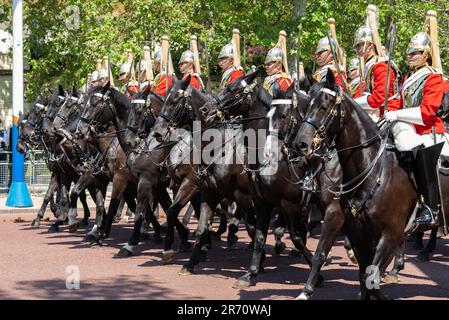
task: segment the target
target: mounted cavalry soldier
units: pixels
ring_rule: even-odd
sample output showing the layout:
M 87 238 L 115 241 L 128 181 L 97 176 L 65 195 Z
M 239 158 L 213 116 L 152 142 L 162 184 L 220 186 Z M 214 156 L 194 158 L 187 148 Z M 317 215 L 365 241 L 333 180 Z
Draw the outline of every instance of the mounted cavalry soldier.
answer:
M 139 86 L 136 80 L 134 68 L 133 63 L 133 57 L 132 50 L 128 48 L 127 53 L 127 62 L 122 64 L 120 68 L 119 80 L 123 86 L 119 89 L 121 93 L 126 94 L 130 97 L 135 94 L 139 91 Z
M 418 224 L 438 224 L 439 198 L 438 175 L 437 164 L 440 153 L 449 157 L 449 136 L 446 132 L 442 119 L 437 116 L 437 112 L 441 105 L 445 91 L 445 84 L 442 72 L 438 46 L 436 12 L 430 10 L 427 14 L 426 25 L 427 32 L 418 33 L 411 39 L 407 51 L 409 65 L 413 70 L 411 76 L 405 81 L 401 93 L 401 110 L 386 112 L 385 119 L 390 122 L 397 121 L 392 128 L 395 144 L 398 151 L 410 153 L 412 161 L 412 168 L 421 199 L 422 210 L 420 215 L 414 222 Z
M 231 84 L 237 79 L 244 75 L 243 69 L 240 64 L 240 33 L 238 29 L 233 30 L 232 44 L 226 44 L 221 50 L 218 59 L 218 64 L 224 72 L 222 76 L 221 85 L 220 85 L 222 89 Z
M 197 36 L 192 35 L 190 39 L 190 50 L 184 51 L 181 56 L 178 66 L 180 71 L 183 75 L 182 80 L 185 80 L 190 74 L 190 86 L 198 90 L 204 91 L 205 86 L 202 81 L 200 75 L 201 72 L 199 58 L 197 44 Z
M 355 34 L 354 48 L 361 61 L 362 81 L 365 88 L 364 95 L 354 100 L 369 114 L 373 121 L 377 122 L 384 113 L 384 104 L 385 100 L 388 63 L 388 58 L 385 54 L 384 50 L 380 43 L 380 39 L 377 30 L 377 8 L 373 5 L 368 5 L 368 20 L 366 25 L 358 29 Z M 389 80 L 388 105 L 389 110 L 398 110 L 400 106 L 399 91 L 399 86 L 400 72 L 395 63 L 391 61 L 390 75 Z
M 319 82 L 326 81 L 326 76 L 329 69 L 333 71 L 335 80 L 338 85 L 343 89 L 345 88 L 346 84 L 346 74 L 344 68 L 344 58 L 343 53 L 341 49 L 338 44 L 335 31 L 335 21 L 332 17 L 328 21 L 329 28 L 331 31 L 332 39 L 331 37 L 332 45 L 336 49 L 337 57 L 333 56 L 331 45 L 329 42 L 329 37 L 324 37 L 319 40 L 315 54 L 315 58 L 317 63 L 320 67 L 320 69 L 316 71 L 312 78 Z M 344 82 L 343 84 L 338 74 L 337 67 L 338 63 L 340 70 Z
M 141 60 L 140 65 L 139 78 L 140 88 L 139 86 L 140 91 L 145 91 L 148 86 L 151 85 L 154 79 L 152 68 L 151 57 L 150 49 L 148 46 L 144 46 L 143 51 L 143 60 Z
M 361 96 L 364 91 L 363 84 L 361 80 L 360 71 L 360 60 L 357 58 L 353 58 L 350 62 L 348 70 L 349 80 L 350 80 L 349 87 L 350 92 L 353 97 L 353 98 L 357 98 Z
M 156 52 L 154 58 L 154 62 L 155 68 L 158 73 L 154 79 L 153 86 L 153 93 L 166 97 L 173 83 L 174 70 L 169 49 L 169 36 L 162 36 L 161 49 Z
M 270 94 L 270 95 L 275 96 L 277 93 L 286 91 L 290 87 L 293 82 L 288 72 L 288 68 L 286 46 L 286 37 L 287 35 L 285 31 L 279 31 L 279 39 L 277 44 L 274 48 L 270 49 L 267 55 L 265 62 L 265 69 L 268 75 L 265 79 L 263 86 Z

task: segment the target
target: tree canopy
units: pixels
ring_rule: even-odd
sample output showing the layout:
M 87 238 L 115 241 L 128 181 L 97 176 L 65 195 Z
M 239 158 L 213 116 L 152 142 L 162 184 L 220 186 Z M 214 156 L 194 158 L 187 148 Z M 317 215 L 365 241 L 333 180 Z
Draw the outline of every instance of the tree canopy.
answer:
M 24 8 L 26 31 L 25 52 L 31 68 L 26 76 L 28 83 L 26 93 L 30 100 L 47 87 L 53 87 L 58 82 L 66 86 L 83 84 L 87 74 L 95 69 L 97 59 L 109 56 L 114 74 L 118 74 L 118 64 L 125 61 L 124 52 L 130 47 L 138 60 L 144 45 L 154 46 L 165 34 L 170 36 L 171 52 L 175 62 L 188 47 L 190 34 L 198 36 L 204 74 L 207 55 L 211 74 L 218 75 L 217 57 L 221 47 L 231 41 L 232 30 L 238 27 L 242 36 L 242 52 L 252 46 L 271 48 L 277 41 L 279 30 L 287 30 L 289 53 L 292 57 L 296 54 L 298 34 L 300 25 L 300 56 L 305 66 L 313 68 L 313 55 L 318 39 L 326 35 L 327 19 L 333 16 L 337 23 L 337 36 L 349 59 L 355 55 L 352 47 L 354 31 L 365 22 L 367 5 L 373 2 L 379 9 L 379 33 L 384 44 L 387 27 L 392 19 L 397 23 L 397 36 L 394 55 L 395 60 L 403 70 L 407 69 L 405 51 L 410 38 L 416 33 L 422 30 L 426 12 L 431 9 L 437 11 L 440 31 L 440 46 L 443 68 L 449 63 L 449 39 L 445 36 L 449 31 L 449 6 L 446 0 L 375 0 L 371 1 L 359 0 L 235 0 L 231 1 L 211 0 L 89 0 L 36 0 L 24 2 Z M 0 21 L 11 21 L 11 1 L 0 4 Z M 75 20 L 79 13 L 79 21 Z

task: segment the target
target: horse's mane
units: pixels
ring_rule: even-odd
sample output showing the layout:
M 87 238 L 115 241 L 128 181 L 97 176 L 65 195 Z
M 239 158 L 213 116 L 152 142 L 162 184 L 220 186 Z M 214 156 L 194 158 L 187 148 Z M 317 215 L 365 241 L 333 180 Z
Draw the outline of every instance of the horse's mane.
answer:
M 124 94 L 123 94 L 116 89 L 112 87 L 108 90 L 110 91 L 110 95 L 111 101 L 114 105 L 115 106 L 119 105 L 121 106 L 125 106 L 127 107 L 131 105 L 131 103 L 127 96 Z

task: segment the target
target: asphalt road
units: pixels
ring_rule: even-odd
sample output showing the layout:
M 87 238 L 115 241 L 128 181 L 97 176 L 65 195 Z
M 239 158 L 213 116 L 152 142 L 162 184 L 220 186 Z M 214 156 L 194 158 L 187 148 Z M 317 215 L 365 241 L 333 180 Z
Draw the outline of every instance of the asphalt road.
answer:
M 35 214 L 0 214 L 0 298 L 5 299 L 211 299 L 292 299 L 300 293 L 309 273 L 309 269 L 302 257 L 288 257 L 293 244 L 286 238 L 287 250 L 279 256 L 274 253 L 273 236 L 269 234 L 265 272 L 258 276 L 255 285 L 245 291 L 231 288 L 236 279 L 244 273 L 249 263 L 251 253 L 245 249 L 250 240 L 241 228 L 239 241 L 233 248 L 227 248 L 224 235 L 221 241 L 215 241 L 209 255 L 210 261 L 201 263 L 196 270 L 196 274 L 189 276 L 178 276 L 181 266 L 189 257 L 189 253 L 179 253 L 170 265 L 161 265 L 162 245 L 148 241 L 141 244 L 133 257 L 124 259 L 113 259 L 116 253 L 127 240 L 132 228 L 132 223 L 113 224 L 112 237 L 101 247 L 93 247 L 81 242 L 86 230 L 80 229 L 74 234 L 69 234 L 65 226 L 60 233 L 46 233 L 50 222 L 43 222 L 39 229 L 33 229 L 29 226 Z M 431 262 L 421 262 L 416 259 L 417 252 L 411 249 L 411 243 L 407 244 L 406 268 L 401 272 L 399 284 L 382 285 L 385 294 L 394 299 L 449 299 L 449 238 L 439 240 Z M 359 292 L 357 268 L 347 257 L 341 238 L 332 251 L 332 260 L 321 270 L 325 281 L 311 299 L 356 299 Z M 79 270 L 79 289 L 69 290 L 66 286 L 66 280 L 74 270 Z M 314 251 L 318 240 L 314 237 L 309 239 L 308 247 Z M 19 215 L 24 222 L 13 222 Z M 195 227 L 197 221 L 192 221 L 191 230 Z

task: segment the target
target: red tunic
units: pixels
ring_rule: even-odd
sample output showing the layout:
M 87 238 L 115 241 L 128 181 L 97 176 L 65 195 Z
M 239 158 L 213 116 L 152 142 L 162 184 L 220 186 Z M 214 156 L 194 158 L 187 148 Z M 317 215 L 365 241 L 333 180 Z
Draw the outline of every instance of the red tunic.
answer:
M 231 84 L 237 80 L 239 78 L 244 76 L 244 74 L 242 70 L 238 69 L 236 70 L 234 70 L 231 74 L 229 80 L 229 84 Z
M 157 94 L 158 94 L 164 97 L 167 95 L 167 92 L 172 85 L 172 75 L 168 75 L 168 89 L 166 86 L 166 74 L 164 73 L 156 77 L 156 78 L 153 85 L 154 93 Z
M 424 83 L 422 101 L 420 107 L 422 118 L 424 125 L 414 124 L 417 134 L 422 135 L 427 134 L 432 132 L 432 126 L 436 127 L 436 133 L 444 133 L 446 130 L 443 121 L 437 116 L 435 114 L 441 105 L 444 93 L 445 93 L 445 88 L 448 84 L 444 81 L 441 74 L 430 74 Z M 405 104 L 404 103 L 404 97 L 401 96 L 401 105 Z
M 201 80 L 199 79 L 197 74 L 192 73 L 188 73 L 183 76 L 182 80 L 186 80 L 186 79 L 189 74 L 191 75 L 190 80 L 190 81 L 189 85 L 198 90 L 200 90 L 202 89 Z
M 382 107 L 385 101 L 386 83 L 388 63 L 384 61 L 377 63 L 373 66 L 372 74 L 371 93 L 367 99 L 368 103 L 371 108 L 380 108 L 380 116 L 383 116 L 384 112 L 384 107 Z M 388 96 L 391 97 L 395 95 L 395 88 L 396 76 L 393 68 L 391 66 L 390 73 L 390 79 L 389 92 Z M 400 99 L 393 99 L 388 102 L 388 111 L 394 111 L 400 109 L 401 104 Z

